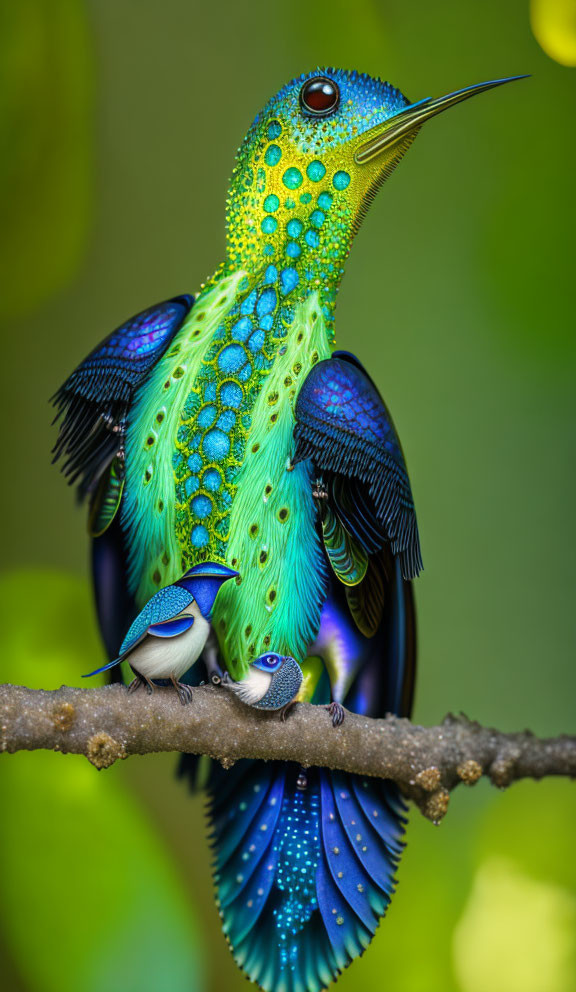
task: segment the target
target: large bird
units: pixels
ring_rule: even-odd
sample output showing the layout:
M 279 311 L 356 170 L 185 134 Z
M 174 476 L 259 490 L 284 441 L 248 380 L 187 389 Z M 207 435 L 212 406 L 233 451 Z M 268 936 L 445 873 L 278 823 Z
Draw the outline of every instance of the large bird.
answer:
M 195 298 L 182 296 L 149 309 L 116 330 L 76 369 L 55 397 L 62 420 L 55 453 L 90 504 L 96 598 L 103 635 L 112 659 L 135 616 L 159 590 L 178 581 L 187 570 L 209 560 L 239 572 L 237 579 L 222 586 L 214 603 L 212 656 L 247 704 L 285 706 L 295 697 L 329 706 L 334 726 L 348 709 L 372 716 L 410 713 L 415 672 L 415 624 L 411 585 L 422 565 L 413 499 L 405 461 L 393 422 L 373 380 L 354 356 L 334 349 L 334 314 L 337 293 L 352 241 L 373 198 L 429 117 L 507 80 L 500 79 L 414 104 L 389 84 L 356 72 L 320 68 L 288 83 L 257 115 L 238 152 L 227 203 L 226 260 Z M 404 805 L 394 784 L 316 768 L 305 770 L 289 764 L 242 761 L 229 770 L 214 768 L 208 782 L 217 897 L 226 936 L 239 966 L 267 992 L 317 992 L 368 946 L 391 898 L 404 827 Z M 181 773 L 194 785 L 197 759 L 185 756 Z M 353 334 L 362 337 L 365 318 L 360 300 Z M 186 680 L 194 685 L 202 678 L 195 665 Z

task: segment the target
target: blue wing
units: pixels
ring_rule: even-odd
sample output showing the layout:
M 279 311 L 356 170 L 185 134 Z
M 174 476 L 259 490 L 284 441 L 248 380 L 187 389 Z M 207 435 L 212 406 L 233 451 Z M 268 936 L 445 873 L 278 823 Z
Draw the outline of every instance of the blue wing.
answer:
M 169 586 L 158 591 L 149 601 L 132 624 L 120 648 L 120 658 L 124 657 L 141 641 L 148 631 L 150 626 L 172 620 L 188 606 L 193 600 L 192 594 L 180 586 Z
M 193 601 L 193 595 L 180 586 L 169 586 L 158 591 L 149 601 L 133 622 L 121 645 L 118 657 L 102 667 L 83 677 L 88 677 L 108 670 L 121 663 L 124 659 L 143 639 L 149 631 L 156 636 L 175 636 L 192 626 L 193 618 L 179 629 L 167 625 Z M 169 627 L 163 635 L 157 631 L 159 624 Z
M 328 487 L 330 501 L 346 528 L 370 554 L 387 544 L 399 559 L 404 579 L 411 579 L 420 572 L 422 563 L 414 503 L 403 454 L 390 414 L 374 385 L 355 358 L 344 353 L 335 353 L 334 357 L 318 363 L 307 376 L 297 398 L 294 463 L 310 459 Z
M 194 625 L 194 617 L 190 616 L 186 616 L 152 625 L 148 628 L 147 634 L 161 638 L 169 638 L 177 636 L 189 630 Z
M 81 498 L 92 491 L 105 470 L 121 449 L 127 413 L 135 391 L 142 383 L 181 326 L 193 303 L 193 297 L 184 295 L 149 308 L 125 323 L 98 345 L 70 376 L 53 397 L 57 420 L 62 418 L 54 452 L 54 461 L 63 459 L 63 472 L 71 484 L 78 483 Z
M 90 495 L 91 534 L 95 537 L 92 549 L 92 571 L 99 624 L 108 655 L 115 663 L 123 637 L 136 613 L 135 605 L 128 591 L 126 551 L 126 543 L 117 511 L 121 503 L 124 480 L 123 441 L 127 415 L 134 395 L 182 325 L 193 303 L 193 296 L 184 295 L 151 307 L 129 320 L 98 345 L 70 376 L 53 398 L 57 420 L 61 421 L 54 451 L 54 460 L 62 459 L 64 473 L 71 483 L 77 483 L 80 498 Z

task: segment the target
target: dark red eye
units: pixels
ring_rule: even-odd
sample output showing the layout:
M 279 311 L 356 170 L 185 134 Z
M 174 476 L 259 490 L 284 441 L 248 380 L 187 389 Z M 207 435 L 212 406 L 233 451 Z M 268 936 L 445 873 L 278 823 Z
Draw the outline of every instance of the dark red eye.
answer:
M 300 101 L 301 109 L 308 115 L 318 117 L 325 117 L 335 111 L 338 106 L 340 98 L 339 88 L 334 81 L 326 77 L 318 76 L 307 81 L 303 86 L 300 92 Z

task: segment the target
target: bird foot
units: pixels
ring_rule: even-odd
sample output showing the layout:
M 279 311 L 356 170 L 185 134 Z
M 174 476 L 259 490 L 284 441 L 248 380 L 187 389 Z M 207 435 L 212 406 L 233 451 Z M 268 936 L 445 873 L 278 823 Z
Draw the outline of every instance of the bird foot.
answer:
M 341 725 L 345 716 L 345 709 L 339 702 L 333 701 L 325 707 L 332 719 L 332 723 L 333 727 L 337 727 Z
M 128 693 L 134 693 L 141 687 L 146 687 L 149 695 L 153 694 L 154 686 L 149 680 L 137 673 L 135 673 L 135 677 L 129 684 L 127 688 Z
M 279 710 L 281 722 L 285 722 L 286 721 L 288 713 L 296 704 L 296 700 L 292 700 L 284 706 Z
M 193 692 L 192 687 L 184 683 L 178 681 L 175 677 L 171 677 L 170 681 L 176 690 L 180 701 L 182 705 L 186 705 L 192 701 L 193 697 Z

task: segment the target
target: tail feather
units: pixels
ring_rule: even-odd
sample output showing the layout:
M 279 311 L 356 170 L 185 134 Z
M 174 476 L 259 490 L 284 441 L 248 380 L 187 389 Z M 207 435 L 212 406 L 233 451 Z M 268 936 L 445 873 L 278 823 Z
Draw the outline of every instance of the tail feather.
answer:
M 342 971 L 355 957 L 361 955 L 370 942 L 372 933 L 354 912 L 345 898 L 335 885 L 329 872 L 319 872 L 317 880 L 317 900 L 329 943 L 334 956 L 338 971 Z
M 348 845 L 366 872 L 385 894 L 389 897 L 394 888 L 394 880 L 393 873 L 398 861 L 390 847 L 397 841 L 397 836 L 383 839 L 373 827 L 361 808 L 351 784 L 351 776 L 336 772 L 331 773 L 332 785 L 340 819 L 348 838 Z
M 214 827 L 218 837 L 216 852 L 216 865 L 219 872 L 223 870 L 228 861 L 232 860 L 239 847 L 252 833 L 256 833 L 260 819 L 254 827 L 254 823 L 265 803 L 269 787 L 269 770 L 256 765 L 248 789 L 237 788 L 237 793 L 232 800 L 214 814 Z M 261 838 L 267 842 L 269 834 Z
M 224 931 L 230 942 L 235 954 L 242 956 L 244 945 L 248 946 L 253 939 L 260 940 L 260 918 L 269 897 L 277 869 L 278 855 L 271 843 L 261 857 L 254 872 L 251 876 L 244 889 L 238 892 L 238 896 L 225 907 L 220 906 Z
M 394 785 L 322 769 L 309 770 L 307 789 L 297 789 L 298 767 L 284 763 L 265 764 L 242 762 L 228 773 L 217 769 L 211 782 L 209 813 L 215 857 L 215 879 L 223 927 L 238 964 L 266 992 L 320 992 L 368 946 L 395 888 L 394 872 L 402 846 L 405 811 Z
M 239 967 L 266 992 L 321 992 L 366 949 L 388 907 L 396 885 L 394 875 L 403 847 L 406 807 L 396 786 L 390 782 L 318 768 L 308 769 L 305 789 L 295 764 L 241 761 L 228 771 L 213 763 L 208 788 L 216 891 L 223 929 Z M 409 715 L 415 672 L 414 612 L 410 584 L 402 579 L 399 563 L 383 550 L 378 563 L 385 580 L 385 597 L 375 600 L 381 623 L 371 637 L 356 633 L 353 646 L 356 675 L 344 700 L 349 709 L 371 717 L 388 712 Z M 326 615 L 340 617 L 343 630 L 348 630 L 346 593 L 334 581 Z M 321 705 L 331 699 L 327 666 L 311 700 Z M 195 783 L 196 758 L 183 755 L 180 773 Z
M 116 658 L 103 666 L 89 673 L 84 674 L 82 677 L 86 678 L 102 673 L 111 669 L 115 667 L 121 663 L 122 659 L 120 658 Z
M 333 881 L 348 904 L 371 933 L 376 929 L 375 913 L 379 916 L 384 913 L 387 903 L 379 888 L 372 883 L 372 879 L 349 847 L 348 838 L 339 816 L 334 796 L 332 784 L 328 775 L 322 775 L 322 787 L 323 839 L 326 859 L 330 868 Z
M 391 782 L 380 783 L 376 781 L 372 782 L 359 776 L 350 776 L 351 783 L 357 800 L 371 824 L 388 848 L 397 863 L 406 843 L 402 839 L 407 819 L 406 815 L 407 808 L 397 787 Z
M 236 901 L 242 900 L 245 888 L 255 874 L 259 881 L 262 871 L 268 868 L 261 863 L 266 857 L 274 835 L 281 809 L 284 787 L 284 776 L 280 775 L 273 779 L 262 803 L 255 812 L 251 825 L 242 838 L 244 842 L 238 844 L 233 854 L 227 862 L 225 873 L 220 866 L 221 883 L 219 892 L 220 904 L 224 908 Z

